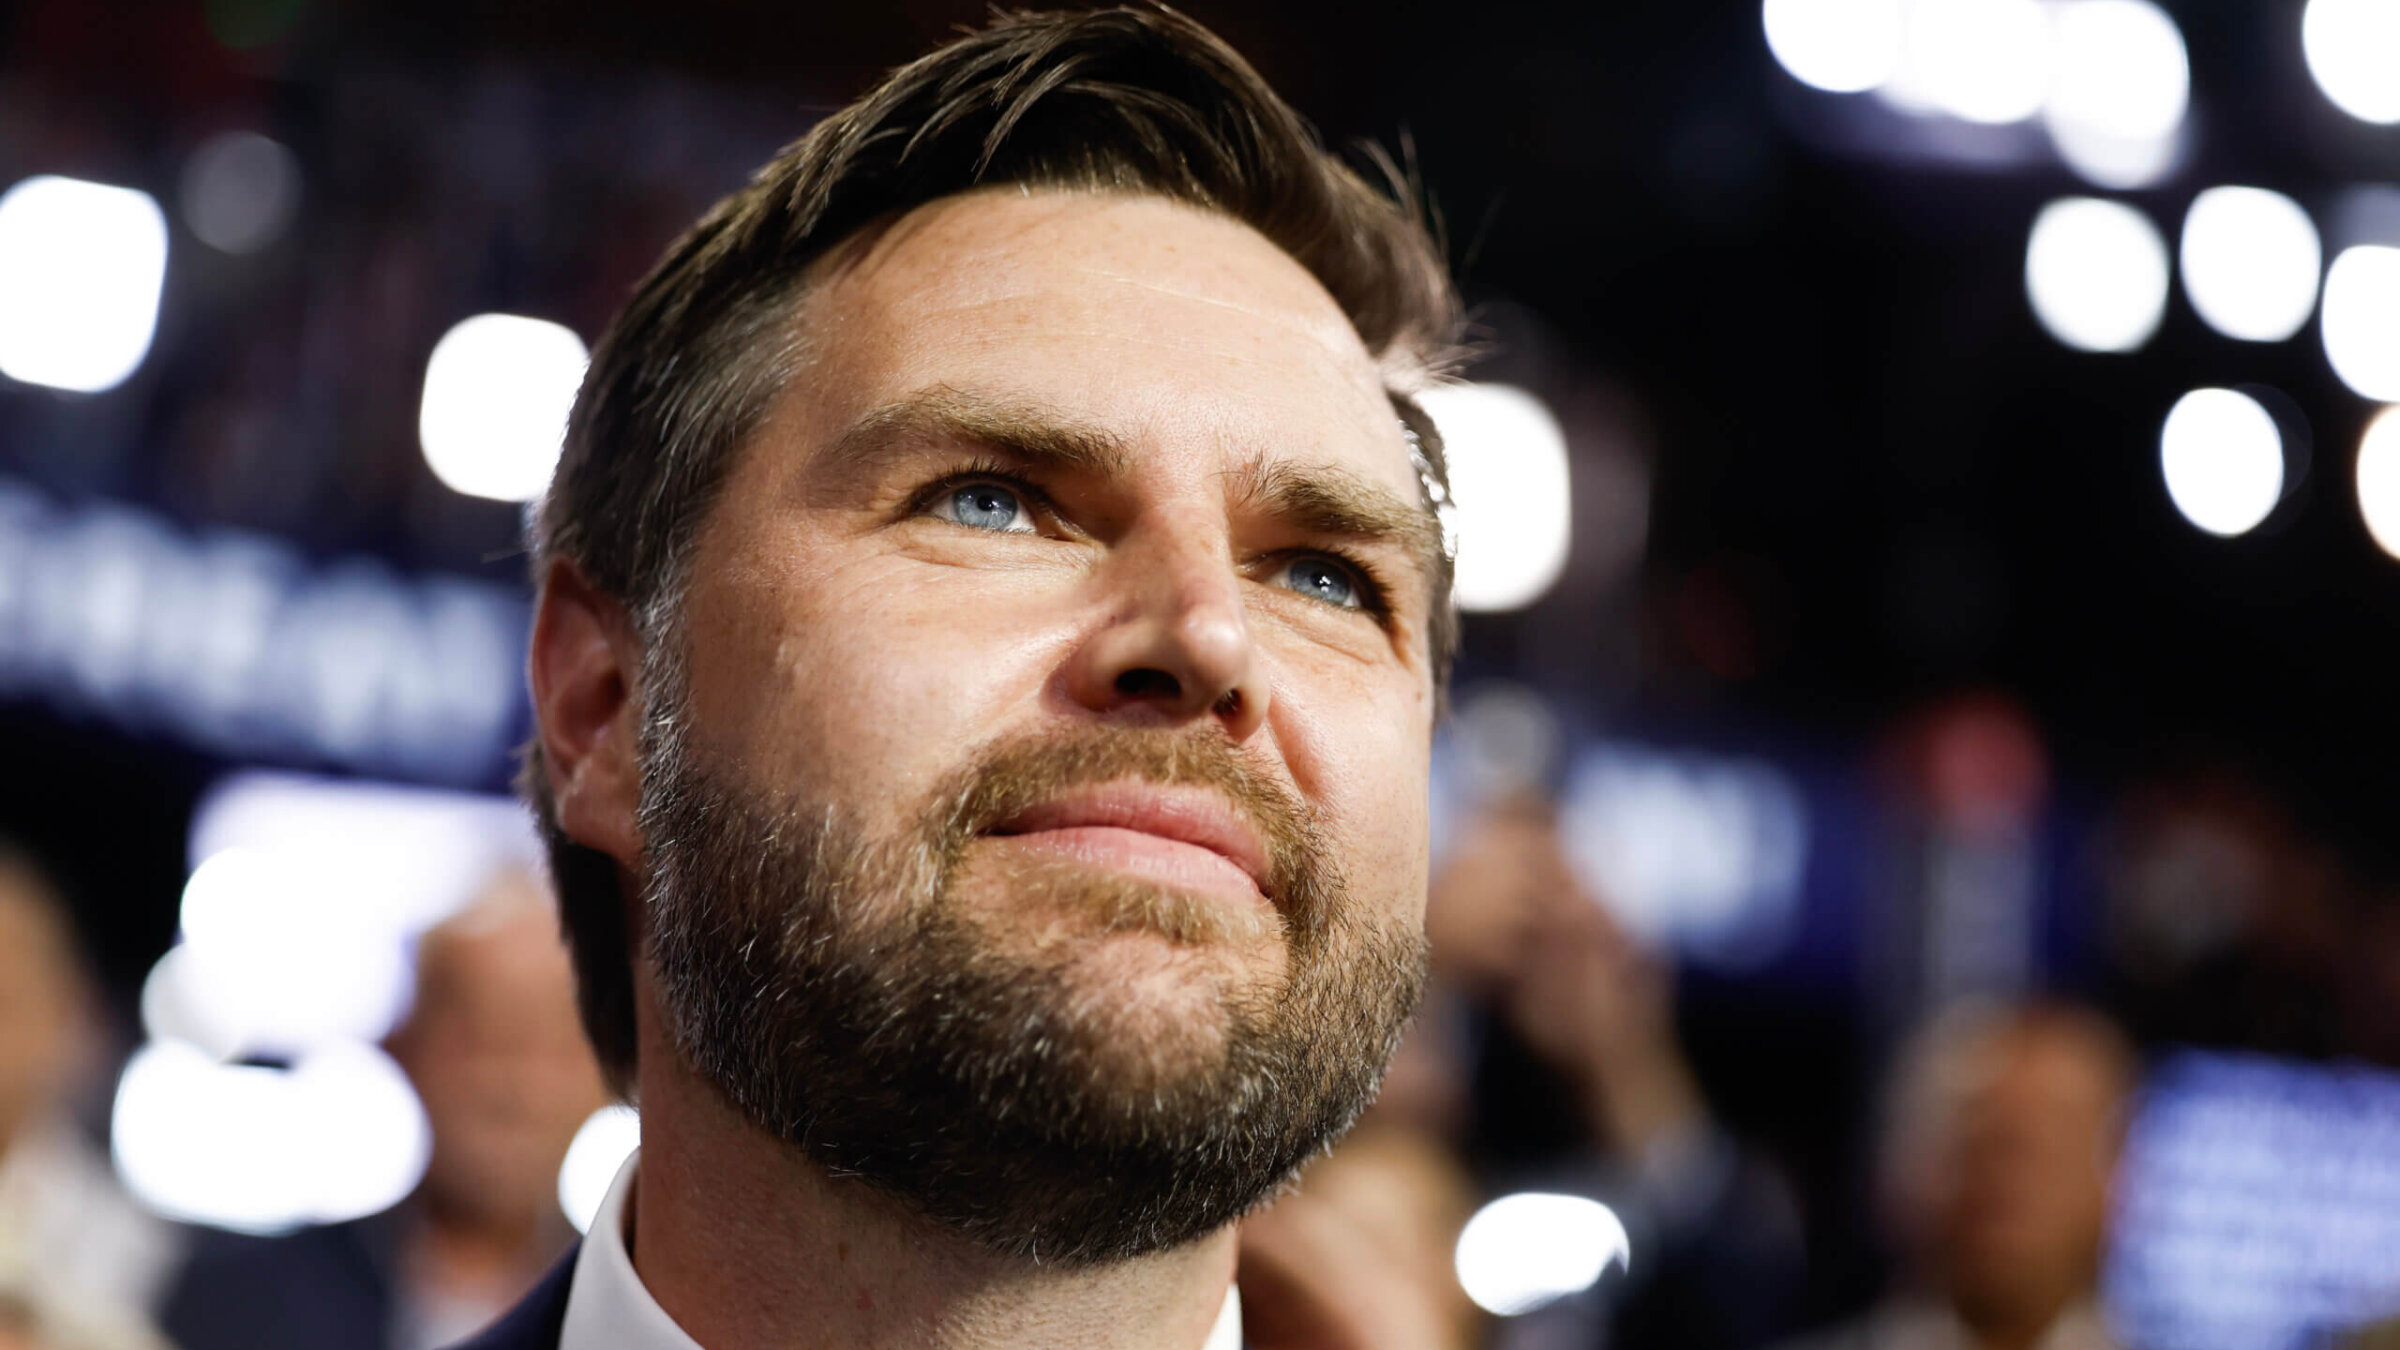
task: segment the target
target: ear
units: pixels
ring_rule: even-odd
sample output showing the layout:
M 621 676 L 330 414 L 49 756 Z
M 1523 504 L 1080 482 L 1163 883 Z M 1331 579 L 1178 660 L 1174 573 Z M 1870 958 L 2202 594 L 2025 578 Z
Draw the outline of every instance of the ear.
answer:
M 639 799 L 638 708 L 634 693 L 641 650 L 622 603 L 592 584 L 575 565 L 563 559 L 553 562 L 540 587 L 529 650 L 529 682 L 541 745 L 560 827 L 573 841 L 611 857 L 623 868 L 634 869 L 640 852 L 636 820 Z

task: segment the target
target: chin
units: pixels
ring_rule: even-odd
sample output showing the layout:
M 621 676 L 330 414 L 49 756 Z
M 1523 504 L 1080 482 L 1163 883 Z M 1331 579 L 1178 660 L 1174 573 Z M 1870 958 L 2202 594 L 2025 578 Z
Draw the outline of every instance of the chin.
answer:
M 1053 971 L 1065 1021 L 1102 1074 L 1143 1092 L 1156 1083 L 1213 1069 L 1224 1062 L 1239 1008 L 1257 1009 L 1272 1002 L 1284 983 L 1286 958 L 1279 943 L 1263 952 L 1251 944 L 1191 943 L 1144 931 L 1085 932 L 1044 943 L 1034 962 Z

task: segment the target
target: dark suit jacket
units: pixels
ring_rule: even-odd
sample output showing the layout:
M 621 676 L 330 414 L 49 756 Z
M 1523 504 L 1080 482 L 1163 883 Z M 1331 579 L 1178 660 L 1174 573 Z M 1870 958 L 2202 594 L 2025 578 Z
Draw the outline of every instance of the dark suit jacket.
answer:
M 161 1327 L 181 1350 L 382 1350 L 392 1327 L 401 1225 L 390 1213 L 266 1238 L 200 1228 L 192 1232 L 187 1263 L 179 1273 L 160 1313 Z
M 570 1249 L 553 1269 L 509 1312 L 482 1333 L 456 1346 L 451 1350 L 555 1350 L 559 1344 L 573 1271 L 580 1246 Z

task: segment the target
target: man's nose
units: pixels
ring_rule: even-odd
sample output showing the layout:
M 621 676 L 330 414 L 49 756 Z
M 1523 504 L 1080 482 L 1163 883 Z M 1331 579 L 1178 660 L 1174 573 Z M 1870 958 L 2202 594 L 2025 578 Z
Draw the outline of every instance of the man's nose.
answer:
M 1222 537 L 1195 532 L 1125 539 L 1101 566 L 1110 597 L 1107 621 L 1077 649 L 1069 675 L 1070 695 L 1085 707 L 1111 715 L 1133 712 L 1173 724 L 1214 717 L 1236 743 L 1245 740 L 1265 723 L 1271 694 L 1259 666 L 1242 593 L 1243 583 Z

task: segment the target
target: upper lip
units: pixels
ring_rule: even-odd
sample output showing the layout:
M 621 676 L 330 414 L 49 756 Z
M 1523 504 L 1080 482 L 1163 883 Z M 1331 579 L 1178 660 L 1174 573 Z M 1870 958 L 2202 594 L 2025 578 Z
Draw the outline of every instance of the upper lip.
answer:
M 1271 894 L 1267 851 L 1259 831 L 1220 793 L 1202 788 L 1165 786 L 1137 782 L 1120 782 L 1070 789 L 1005 819 L 990 832 L 1003 835 L 1085 827 L 1111 827 L 1137 831 L 1205 848 L 1228 859 L 1250 876 L 1263 894 Z

